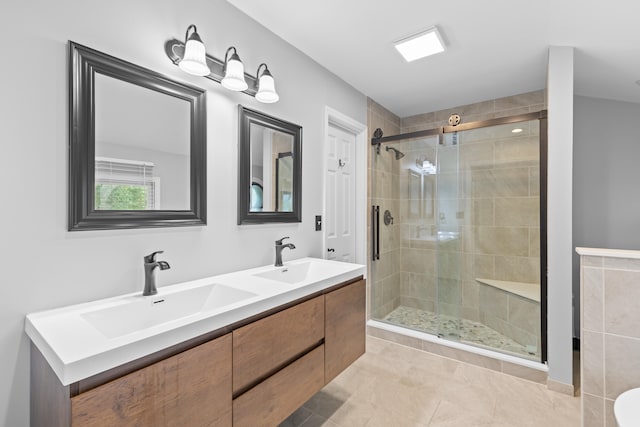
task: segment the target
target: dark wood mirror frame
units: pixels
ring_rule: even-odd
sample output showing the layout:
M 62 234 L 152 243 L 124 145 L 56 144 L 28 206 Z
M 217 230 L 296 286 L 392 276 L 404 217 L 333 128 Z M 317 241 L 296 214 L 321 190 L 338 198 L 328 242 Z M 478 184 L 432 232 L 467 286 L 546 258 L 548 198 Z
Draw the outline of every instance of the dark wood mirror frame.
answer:
M 201 89 L 175 81 L 158 73 L 69 41 L 69 74 L 70 78 L 69 119 L 70 156 L 69 161 L 69 210 L 68 231 L 206 225 L 206 92 Z M 117 79 L 190 102 L 190 210 L 95 210 L 95 111 L 94 86 L 96 73 Z
M 238 206 L 238 224 L 282 223 L 301 222 L 301 213 L 302 155 L 302 127 L 298 125 L 278 119 L 257 111 L 239 105 L 239 153 Z M 291 212 L 279 212 L 275 211 L 259 212 L 250 212 L 252 178 L 251 173 L 251 151 L 250 128 L 252 123 L 293 136 L 293 208 Z

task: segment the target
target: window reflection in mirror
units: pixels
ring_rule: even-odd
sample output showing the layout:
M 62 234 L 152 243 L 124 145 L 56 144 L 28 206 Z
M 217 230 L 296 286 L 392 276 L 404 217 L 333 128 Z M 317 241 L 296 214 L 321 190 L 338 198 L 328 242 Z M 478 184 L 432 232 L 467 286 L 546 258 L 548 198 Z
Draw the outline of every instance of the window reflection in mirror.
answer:
M 174 97 L 118 79 L 95 73 L 95 210 L 189 210 L 190 166 L 190 104 L 185 100 Z
M 252 122 L 250 126 L 251 144 L 251 180 L 252 184 L 251 199 L 251 212 L 292 212 L 293 208 L 292 200 L 293 182 L 293 136 Z M 254 183 L 261 183 L 261 190 L 259 195 L 254 187 Z M 262 203 L 258 204 L 258 197 Z

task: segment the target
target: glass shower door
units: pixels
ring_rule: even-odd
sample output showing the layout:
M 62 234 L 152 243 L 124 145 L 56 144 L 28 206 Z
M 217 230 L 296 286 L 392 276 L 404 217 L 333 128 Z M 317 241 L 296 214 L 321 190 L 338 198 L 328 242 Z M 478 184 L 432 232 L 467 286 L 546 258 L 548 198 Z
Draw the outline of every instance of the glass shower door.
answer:
M 437 296 L 436 300 L 438 316 L 438 336 L 450 340 L 459 341 L 461 333 L 461 292 L 460 267 L 462 244 L 461 225 L 466 217 L 461 197 L 461 181 L 459 171 L 459 154 L 458 133 L 440 135 L 440 143 L 437 150 L 437 211 L 435 220 L 437 232 L 436 271 L 437 281 L 436 285 Z
M 438 294 L 439 334 L 444 338 L 534 360 L 541 359 L 540 294 L 541 285 L 540 264 L 540 197 L 539 172 L 541 151 L 538 119 L 513 123 L 474 127 L 458 131 L 445 130 L 438 148 L 437 202 L 438 210 L 437 290 Z

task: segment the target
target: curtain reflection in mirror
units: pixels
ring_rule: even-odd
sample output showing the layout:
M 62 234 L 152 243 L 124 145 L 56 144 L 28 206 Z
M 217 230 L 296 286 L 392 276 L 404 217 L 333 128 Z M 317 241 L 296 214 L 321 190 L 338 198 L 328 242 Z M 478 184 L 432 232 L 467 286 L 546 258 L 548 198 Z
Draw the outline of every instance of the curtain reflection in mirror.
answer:
M 276 211 L 290 212 L 293 208 L 292 192 L 293 188 L 293 154 L 289 152 L 287 153 L 279 153 L 276 163 Z

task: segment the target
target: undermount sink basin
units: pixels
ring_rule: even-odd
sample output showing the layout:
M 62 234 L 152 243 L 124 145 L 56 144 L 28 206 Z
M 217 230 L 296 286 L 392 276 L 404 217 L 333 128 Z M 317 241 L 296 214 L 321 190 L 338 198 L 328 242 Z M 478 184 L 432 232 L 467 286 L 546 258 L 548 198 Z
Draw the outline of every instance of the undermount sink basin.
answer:
M 129 297 L 109 307 L 101 308 L 81 314 L 82 318 L 108 338 L 115 338 L 202 312 L 209 311 L 245 300 L 253 297 L 258 294 L 219 284 L 210 284 L 166 294 L 160 294 L 148 297 L 138 296 Z

